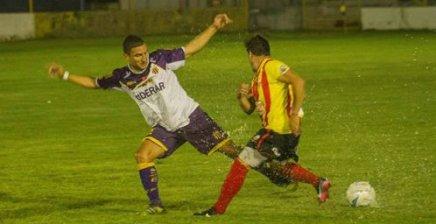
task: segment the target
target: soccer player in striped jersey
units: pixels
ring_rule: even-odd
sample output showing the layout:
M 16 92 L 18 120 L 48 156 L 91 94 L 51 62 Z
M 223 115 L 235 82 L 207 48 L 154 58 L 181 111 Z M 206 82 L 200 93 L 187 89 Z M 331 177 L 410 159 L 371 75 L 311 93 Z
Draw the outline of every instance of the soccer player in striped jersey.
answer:
M 158 190 L 158 174 L 154 163 L 156 159 L 168 157 L 185 142 L 189 142 L 199 151 L 204 154 L 209 154 L 215 151 L 223 153 L 231 158 L 235 158 L 242 149 L 238 147 L 229 139 L 227 134 L 200 108 L 199 104 L 190 97 L 181 86 L 174 71 L 183 66 L 186 59 L 202 49 L 216 32 L 231 22 L 226 14 L 219 14 L 214 19 L 213 24 L 197 36 L 184 47 L 170 50 L 157 50 L 149 53 L 147 46 L 140 37 L 128 35 L 123 42 L 123 51 L 128 62 L 127 66 L 115 69 L 110 75 L 97 78 L 69 73 L 62 65 L 52 64 L 49 69 L 49 75 L 92 89 L 115 89 L 127 93 L 137 104 L 145 120 L 152 128 L 151 132 L 144 139 L 135 155 L 140 179 L 150 201 L 148 212 L 152 214 L 157 213 L 162 213 L 164 209 Z M 275 178 L 284 178 L 270 168 L 258 170 L 276 183 Z
M 241 84 L 237 97 L 241 107 L 248 115 L 257 110 L 263 126 L 249 141 L 244 149 L 234 161 L 222 187 L 220 195 L 214 207 L 194 215 L 209 216 L 223 214 L 226 210 L 232 199 L 240 189 L 250 168 L 260 168 L 267 164 L 279 163 L 284 165 L 281 173 L 297 183 L 302 182 L 312 185 L 317 192 L 319 202 L 324 202 L 329 198 L 328 191 L 330 187 L 330 181 L 315 174 L 299 165 L 298 163 L 297 147 L 300 135 L 300 125 L 303 114 L 302 106 L 304 97 L 304 80 L 291 71 L 289 67 L 281 61 L 273 59 L 270 55 L 270 47 L 268 41 L 261 36 L 256 35 L 245 43 L 250 63 L 254 73 L 251 85 Z

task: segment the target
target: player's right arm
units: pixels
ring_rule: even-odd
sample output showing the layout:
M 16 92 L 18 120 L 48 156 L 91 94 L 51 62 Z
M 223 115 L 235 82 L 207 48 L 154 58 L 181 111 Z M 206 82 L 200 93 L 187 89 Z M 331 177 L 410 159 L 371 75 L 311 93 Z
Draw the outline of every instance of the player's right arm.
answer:
M 205 46 L 218 30 L 220 30 L 226 26 L 228 24 L 232 22 L 232 21 L 228 16 L 228 15 L 224 13 L 225 14 L 220 14 L 216 15 L 212 24 L 206 29 L 192 40 L 184 47 L 185 51 L 185 54 L 186 58 L 187 58 L 195 54 L 205 47 Z
M 65 70 L 62 65 L 56 64 L 57 63 L 52 63 L 49 67 L 48 74 L 49 72 L 50 77 L 63 79 L 86 88 L 94 89 L 99 87 L 96 84 L 95 79 L 87 76 L 83 76 L 74 74 L 69 74 L 69 72 L 65 71 Z
M 245 113 L 250 114 L 255 110 L 255 101 L 253 95 L 252 96 L 250 85 L 245 83 L 242 83 L 239 88 L 237 92 L 237 98 L 239 102 L 239 104 L 241 108 Z

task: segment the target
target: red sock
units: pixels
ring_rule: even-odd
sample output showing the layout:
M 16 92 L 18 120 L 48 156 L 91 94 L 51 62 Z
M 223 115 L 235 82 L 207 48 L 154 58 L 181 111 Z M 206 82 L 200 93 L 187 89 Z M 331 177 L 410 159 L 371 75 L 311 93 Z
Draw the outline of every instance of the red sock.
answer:
M 319 181 L 319 177 L 317 176 L 313 173 L 297 164 L 293 163 L 291 163 L 285 165 L 284 170 L 285 175 L 291 177 L 294 181 L 308 183 L 312 185 L 316 188 L 318 187 Z
M 244 182 L 247 173 L 249 169 L 243 164 L 241 162 L 239 159 L 235 159 L 229 172 L 224 183 L 223 184 L 221 189 L 221 193 L 217 202 L 215 203 L 214 208 L 217 213 L 222 214 L 226 211 L 226 209 L 233 198 L 237 194 L 241 188 Z

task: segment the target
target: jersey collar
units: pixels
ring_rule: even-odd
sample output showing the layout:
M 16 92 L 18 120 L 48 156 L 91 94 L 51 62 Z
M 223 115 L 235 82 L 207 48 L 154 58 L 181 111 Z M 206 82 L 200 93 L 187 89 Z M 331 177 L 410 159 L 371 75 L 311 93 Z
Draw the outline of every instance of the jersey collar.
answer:
M 260 71 L 261 71 L 265 64 L 267 62 L 271 60 L 271 57 L 266 57 L 268 58 L 263 59 L 258 68 L 256 72 L 257 75 Z
M 150 69 L 151 63 L 152 62 L 149 62 L 146 68 L 140 71 L 136 70 L 133 68 L 132 68 L 130 64 L 127 65 L 128 69 L 134 74 L 138 75 L 143 74 L 148 74 Z

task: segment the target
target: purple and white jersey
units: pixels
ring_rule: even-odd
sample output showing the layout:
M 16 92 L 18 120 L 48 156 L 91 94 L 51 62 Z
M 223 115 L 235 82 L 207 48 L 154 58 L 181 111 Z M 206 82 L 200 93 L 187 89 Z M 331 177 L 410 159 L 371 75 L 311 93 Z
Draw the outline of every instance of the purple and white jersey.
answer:
M 158 50 L 151 53 L 149 57 L 150 62 L 147 68 L 139 73 L 135 73 L 127 66 L 113 70 L 112 74 L 109 76 L 97 78 L 95 83 L 101 88 L 106 89 L 110 88 L 125 91 L 137 103 L 147 123 L 153 127 L 159 125 L 170 131 L 174 131 L 189 124 L 189 117 L 194 110 L 200 105 L 189 97 L 178 81 L 176 75 L 173 71 L 183 66 L 185 61 L 185 54 L 183 48 L 170 50 Z

